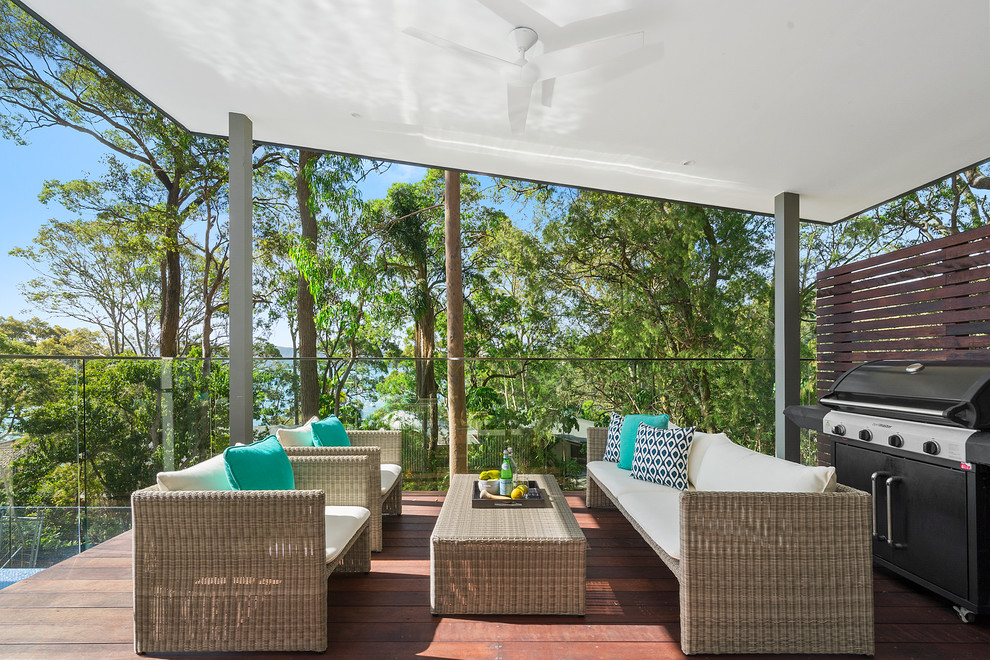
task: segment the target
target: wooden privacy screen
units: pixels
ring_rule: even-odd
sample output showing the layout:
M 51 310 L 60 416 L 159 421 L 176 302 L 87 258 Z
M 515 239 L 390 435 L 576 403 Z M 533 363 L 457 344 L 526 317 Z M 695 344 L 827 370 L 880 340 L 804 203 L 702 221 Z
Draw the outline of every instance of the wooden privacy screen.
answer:
M 817 388 L 819 396 L 824 395 L 838 376 L 856 364 L 875 359 L 990 359 L 990 226 L 973 230 L 824 271 L 817 276 Z M 830 445 L 818 438 L 818 464 L 831 464 Z

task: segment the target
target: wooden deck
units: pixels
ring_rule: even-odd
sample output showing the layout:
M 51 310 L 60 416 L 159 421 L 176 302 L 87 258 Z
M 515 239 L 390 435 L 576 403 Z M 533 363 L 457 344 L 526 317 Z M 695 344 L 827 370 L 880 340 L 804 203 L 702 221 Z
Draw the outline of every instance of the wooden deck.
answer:
M 680 658 L 677 585 L 672 576 L 621 515 L 613 511 L 587 510 L 582 494 L 568 493 L 568 501 L 589 540 L 587 610 L 586 617 L 433 617 L 429 611 L 429 536 L 442 502 L 442 493 L 405 493 L 403 517 L 385 520 L 385 552 L 374 555 L 372 574 L 330 577 L 329 614 L 330 647 L 324 658 L 544 658 L 558 660 L 577 658 Z M 131 555 L 129 532 L 0 591 L 0 658 L 132 658 Z M 919 590 L 892 575 L 878 572 L 875 580 L 877 658 L 983 659 L 990 657 L 990 623 L 962 624 L 944 601 Z M 295 654 L 180 655 L 174 657 L 290 658 Z M 318 657 L 308 652 L 297 657 Z

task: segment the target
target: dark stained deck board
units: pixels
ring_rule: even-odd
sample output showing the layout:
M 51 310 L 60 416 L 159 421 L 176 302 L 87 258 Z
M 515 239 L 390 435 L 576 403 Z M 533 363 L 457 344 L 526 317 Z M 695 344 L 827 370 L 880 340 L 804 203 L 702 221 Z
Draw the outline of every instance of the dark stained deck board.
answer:
M 679 645 L 677 582 L 618 511 L 585 509 L 582 493 L 568 493 L 569 503 L 588 538 L 587 616 L 581 617 L 433 617 L 429 612 L 429 535 L 443 499 L 435 493 L 405 493 L 403 517 L 386 519 L 384 530 L 385 552 L 374 555 L 370 575 L 333 575 L 328 586 L 330 648 L 322 658 L 498 658 L 558 660 L 588 658 L 683 658 Z M 130 571 L 131 540 L 129 532 L 0 591 L 0 658 L 133 658 Z M 877 571 L 875 578 L 877 658 L 983 659 L 990 657 L 990 623 L 962 624 L 944 601 L 887 572 Z M 180 654 L 184 658 L 312 658 L 321 656 L 306 654 Z

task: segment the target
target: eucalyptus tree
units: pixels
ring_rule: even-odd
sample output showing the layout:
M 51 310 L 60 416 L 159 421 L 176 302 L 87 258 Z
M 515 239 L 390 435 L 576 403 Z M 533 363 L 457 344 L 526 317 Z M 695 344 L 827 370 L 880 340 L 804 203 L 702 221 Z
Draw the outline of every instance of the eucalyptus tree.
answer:
M 183 275 L 182 248 L 184 226 L 200 215 L 203 203 L 222 192 L 226 179 L 226 141 L 189 135 L 93 63 L 7 0 L 0 4 L 0 100 L 6 131 L 19 135 L 49 127 L 61 127 L 89 135 L 110 151 L 136 164 L 145 182 L 140 216 L 121 217 L 108 208 L 105 219 L 152 237 L 160 282 L 160 324 L 158 353 L 163 356 L 176 356 L 179 351 Z
M 767 358 L 772 329 L 769 311 L 772 299 L 770 285 L 772 223 L 765 217 L 585 191 L 573 194 L 566 214 L 547 223 L 542 235 L 547 247 L 545 270 L 548 285 L 559 289 L 571 299 L 565 324 L 565 345 L 574 356 L 633 358 L 623 365 L 579 362 L 589 395 L 614 409 L 671 411 L 684 424 L 702 423 L 714 427 L 747 429 L 758 435 L 769 424 L 761 401 L 772 388 L 772 370 L 763 362 L 703 362 L 711 358 Z M 653 363 L 654 358 L 674 358 L 680 361 Z

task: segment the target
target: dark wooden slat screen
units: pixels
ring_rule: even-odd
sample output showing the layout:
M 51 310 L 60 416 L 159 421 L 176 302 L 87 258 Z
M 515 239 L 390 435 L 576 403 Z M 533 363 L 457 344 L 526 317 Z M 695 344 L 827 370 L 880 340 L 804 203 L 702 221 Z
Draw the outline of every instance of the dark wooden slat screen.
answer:
M 856 364 L 875 359 L 990 359 L 990 230 L 987 226 L 821 272 L 817 278 L 817 387 L 819 396 L 825 395 L 837 377 Z M 831 464 L 830 445 L 819 437 L 818 460 L 821 465 Z

